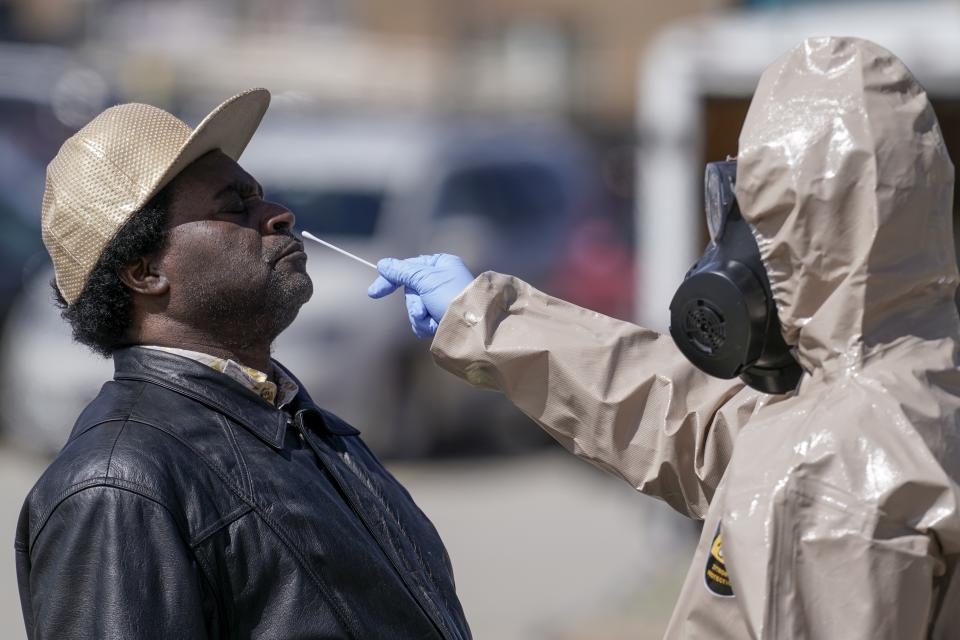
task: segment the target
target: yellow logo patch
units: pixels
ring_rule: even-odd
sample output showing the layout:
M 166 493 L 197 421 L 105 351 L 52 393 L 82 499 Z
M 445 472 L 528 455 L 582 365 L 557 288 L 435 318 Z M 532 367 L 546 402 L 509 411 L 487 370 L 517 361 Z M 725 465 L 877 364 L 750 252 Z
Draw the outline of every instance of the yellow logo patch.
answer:
M 705 583 L 708 590 L 715 595 L 723 597 L 733 597 L 734 595 L 729 573 L 726 567 L 723 554 L 721 529 L 718 525 L 707 560 L 705 571 Z

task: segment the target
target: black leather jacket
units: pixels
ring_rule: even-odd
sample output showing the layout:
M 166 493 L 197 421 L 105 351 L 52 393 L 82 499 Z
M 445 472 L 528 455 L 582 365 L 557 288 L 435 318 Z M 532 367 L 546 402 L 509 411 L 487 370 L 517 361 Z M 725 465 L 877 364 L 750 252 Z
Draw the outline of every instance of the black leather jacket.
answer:
M 468 639 L 471 635 L 455 592 L 451 563 L 436 530 L 400 484 L 381 465 L 352 427 L 316 406 L 302 390 L 287 413 L 279 411 L 230 378 L 189 359 L 138 347 L 115 353 L 115 376 L 79 417 L 69 441 L 28 496 L 19 521 L 16 542 L 19 588 L 29 638 L 89 638 Z

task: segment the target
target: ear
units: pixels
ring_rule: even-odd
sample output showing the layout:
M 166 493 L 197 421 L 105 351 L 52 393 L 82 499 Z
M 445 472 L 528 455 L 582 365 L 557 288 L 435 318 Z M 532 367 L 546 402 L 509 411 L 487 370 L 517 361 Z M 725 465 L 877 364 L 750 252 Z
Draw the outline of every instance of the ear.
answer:
M 155 255 L 138 258 L 124 266 L 118 274 L 122 282 L 134 292 L 145 296 L 158 296 L 166 294 L 169 290 L 169 281 L 160 269 L 160 262 Z

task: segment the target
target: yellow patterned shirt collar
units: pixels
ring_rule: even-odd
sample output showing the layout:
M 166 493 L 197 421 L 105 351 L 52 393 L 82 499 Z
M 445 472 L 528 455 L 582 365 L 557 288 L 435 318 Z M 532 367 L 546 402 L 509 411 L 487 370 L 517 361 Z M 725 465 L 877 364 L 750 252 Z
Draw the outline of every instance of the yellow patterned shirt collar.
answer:
M 283 407 L 293 400 L 299 390 L 298 385 L 279 367 L 274 367 L 274 375 L 276 379 L 276 383 L 270 380 L 267 374 L 258 370 L 241 364 L 231 359 L 222 358 L 199 352 L 183 349 L 150 345 L 141 345 L 145 348 L 166 352 L 188 358 L 205 365 L 233 379 L 271 404 L 279 408 Z

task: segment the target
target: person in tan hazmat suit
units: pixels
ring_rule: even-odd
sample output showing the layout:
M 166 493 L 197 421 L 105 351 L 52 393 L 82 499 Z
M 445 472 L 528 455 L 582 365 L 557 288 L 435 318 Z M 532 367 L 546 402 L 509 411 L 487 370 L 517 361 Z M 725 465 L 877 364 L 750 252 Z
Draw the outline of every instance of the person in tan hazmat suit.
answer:
M 926 93 L 899 59 L 875 44 L 852 38 L 812 38 L 786 53 L 763 73 L 741 132 L 737 159 L 708 169 L 708 212 L 713 242 L 673 299 L 671 337 L 597 314 L 542 293 L 516 278 L 487 271 L 475 279 L 456 257 L 441 254 L 404 260 L 383 259 L 369 295 L 378 298 L 403 285 L 413 330 L 420 336 L 436 333 L 431 350 L 440 366 L 480 387 L 499 390 L 570 451 L 705 524 L 666 637 L 670 638 L 960 639 L 960 373 L 957 354 L 960 326 L 954 299 L 958 278 L 952 231 L 953 168 Z M 745 274 L 751 258 L 717 251 L 735 228 L 749 229 L 760 273 Z M 736 368 L 710 360 L 725 338 L 747 340 L 733 346 Z M 727 177 L 736 201 L 724 203 L 715 186 Z

